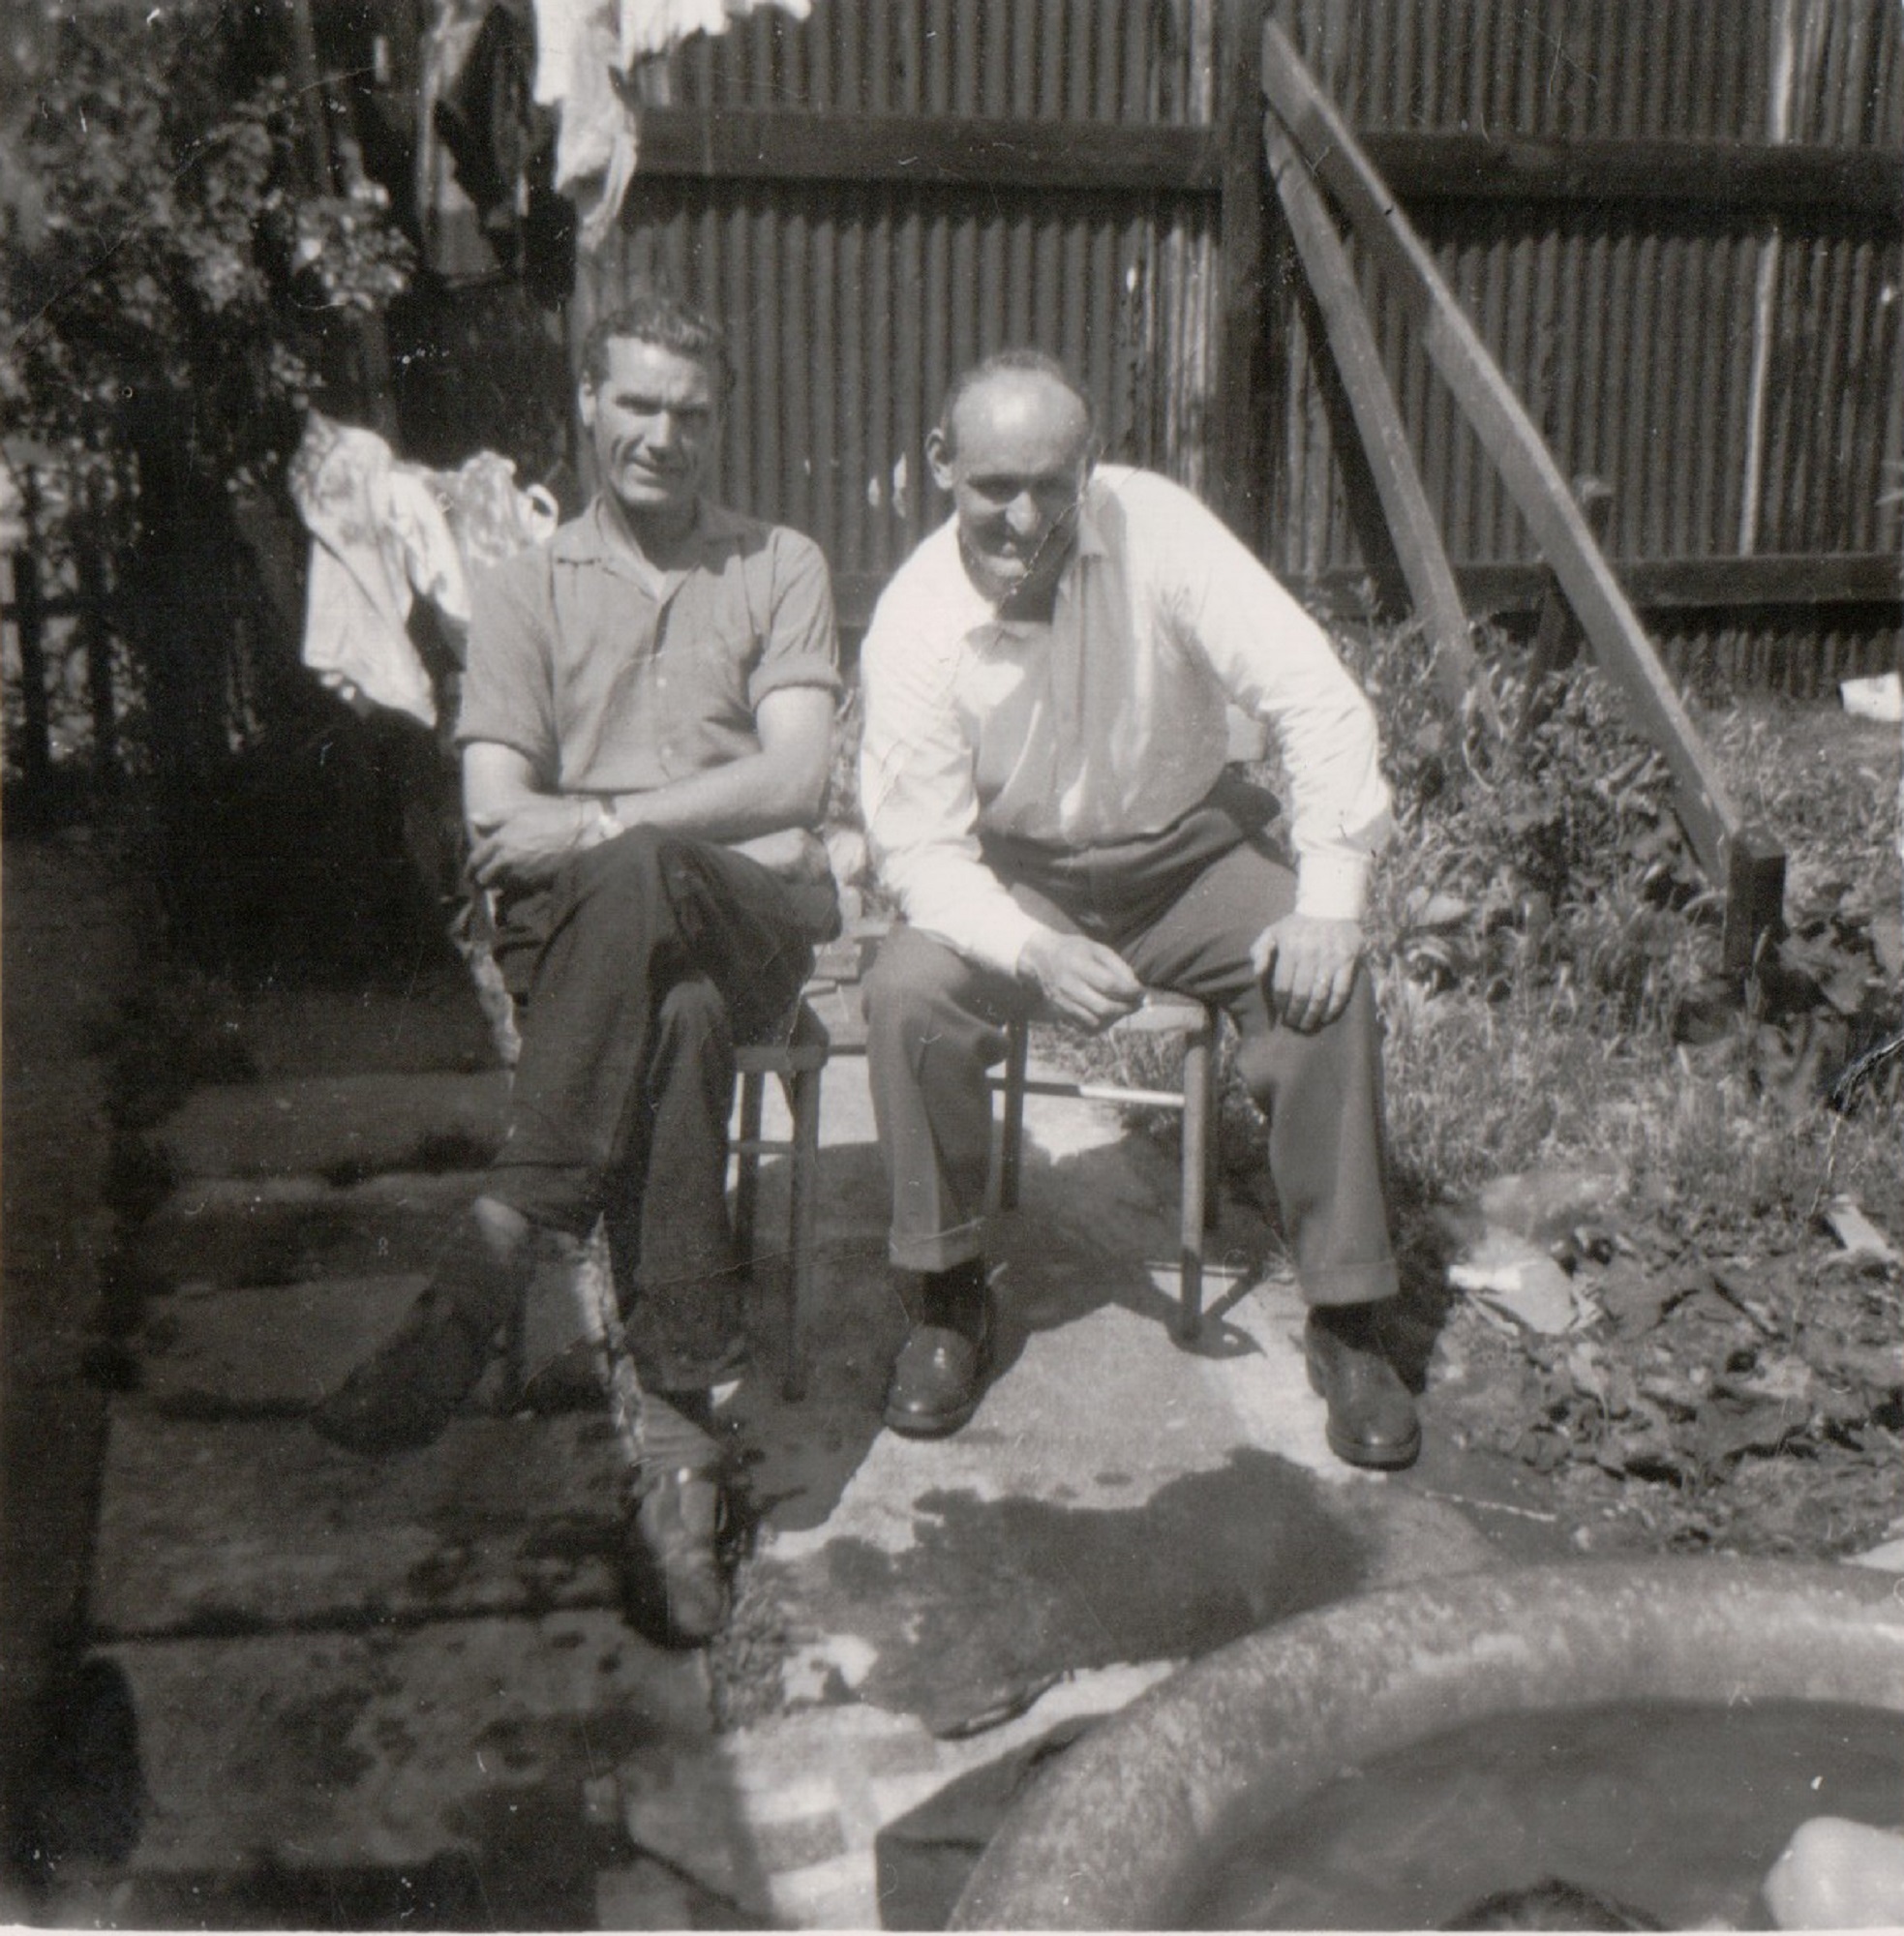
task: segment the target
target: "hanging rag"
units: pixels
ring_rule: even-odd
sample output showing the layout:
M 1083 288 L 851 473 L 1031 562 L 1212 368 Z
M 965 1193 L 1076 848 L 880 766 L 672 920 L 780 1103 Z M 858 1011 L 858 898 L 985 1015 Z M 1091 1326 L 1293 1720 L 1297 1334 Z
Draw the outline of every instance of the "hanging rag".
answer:
M 438 106 L 452 98 L 469 61 L 491 0 L 435 0 L 431 22 L 422 44 L 417 107 L 415 189 L 425 267 L 447 282 L 464 283 L 494 277 L 503 266 L 486 234 L 477 205 L 457 176 L 455 163 L 438 124 Z
M 586 197 L 577 197 L 582 247 L 592 254 L 613 230 L 638 160 L 638 120 L 632 99 L 634 76 L 643 63 L 656 61 L 694 33 L 723 34 L 733 21 L 771 3 L 801 20 L 810 15 L 811 0 L 534 0 L 536 46 L 533 101 L 560 112 L 553 187 L 571 194 L 579 183 L 590 184 Z
M 492 452 L 480 452 L 451 473 L 396 461 L 383 439 L 363 428 L 341 425 L 313 410 L 291 468 L 290 492 L 312 538 L 303 662 L 350 704 L 399 711 L 433 728 L 438 716 L 435 686 L 407 627 L 416 597 L 422 595 L 460 642 L 469 620 L 468 584 L 472 570 L 538 541 L 555 529 L 558 510 L 546 492 L 515 486 L 513 464 Z

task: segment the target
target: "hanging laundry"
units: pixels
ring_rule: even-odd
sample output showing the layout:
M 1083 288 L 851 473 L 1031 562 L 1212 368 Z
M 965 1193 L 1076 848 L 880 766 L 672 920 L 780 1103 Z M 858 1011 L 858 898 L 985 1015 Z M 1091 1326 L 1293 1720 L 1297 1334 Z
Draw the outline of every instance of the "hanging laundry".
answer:
M 415 197 L 419 214 L 423 262 L 431 272 L 448 282 L 463 283 L 496 276 L 503 266 L 485 232 L 478 207 L 457 177 L 456 166 L 438 126 L 437 106 L 451 96 L 468 62 L 491 0 L 435 0 L 431 22 L 422 42 L 415 145 Z
M 631 98 L 633 76 L 642 63 L 659 59 L 695 33 L 722 34 L 733 21 L 772 4 L 801 20 L 809 16 L 812 0 L 534 0 L 536 45 L 532 100 L 560 113 L 553 187 L 564 194 L 587 182 L 589 191 L 577 198 L 583 248 L 593 253 L 613 230 L 638 160 L 638 114 Z
M 349 703 L 399 711 L 433 728 L 438 715 L 434 684 L 407 628 L 416 596 L 423 596 L 458 640 L 468 630 L 470 572 L 548 536 L 559 521 L 555 502 L 540 487 L 516 487 L 512 463 L 492 452 L 480 452 L 451 473 L 395 461 L 387 443 L 373 432 L 337 423 L 313 410 L 291 468 L 290 492 L 312 538 L 303 662 Z

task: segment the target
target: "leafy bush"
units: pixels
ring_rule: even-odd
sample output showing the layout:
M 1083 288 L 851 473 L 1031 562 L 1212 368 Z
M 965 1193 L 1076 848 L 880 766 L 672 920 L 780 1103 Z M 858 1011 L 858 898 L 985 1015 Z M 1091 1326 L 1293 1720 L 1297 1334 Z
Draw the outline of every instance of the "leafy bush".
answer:
M 335 319 L 376 313 L 408 285 L 412 252 L 388 216 L 384 196 L 343 148 L 341 193 L 305 175 L 301 105 L 277 68 L 281 53 L 248 11 L 190 0 L 159 10 L 91 10 L 62 18 L 32 119 L 13 143 L 27 180 L 12 182 L 5 214 L 10 243 L 0 314 L 12 349 L 0 372 L 0 398 L 15 425 L 55 447 L 95 440 L 102 421 L 144 389 L 189 391 L 196 459 L 234 489 L 275 479 L 291 448 Z

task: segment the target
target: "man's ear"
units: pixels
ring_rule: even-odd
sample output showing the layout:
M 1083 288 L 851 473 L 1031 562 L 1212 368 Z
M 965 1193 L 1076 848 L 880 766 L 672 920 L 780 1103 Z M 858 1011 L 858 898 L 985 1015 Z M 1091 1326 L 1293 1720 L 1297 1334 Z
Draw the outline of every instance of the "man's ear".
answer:
M 934 481 L 942 491 L 951 493 L 953 487 L 952 454 L 945 433 L 941 427 L 935 426 L 928 432 L 924 446 L 927 464 Z
M 597 396 L 595 385 L 591 378 L 586 375 L 579 381 L 577 392 L 577 408 L 579 420 L 585 429 L 592 431 L 595 420 Z

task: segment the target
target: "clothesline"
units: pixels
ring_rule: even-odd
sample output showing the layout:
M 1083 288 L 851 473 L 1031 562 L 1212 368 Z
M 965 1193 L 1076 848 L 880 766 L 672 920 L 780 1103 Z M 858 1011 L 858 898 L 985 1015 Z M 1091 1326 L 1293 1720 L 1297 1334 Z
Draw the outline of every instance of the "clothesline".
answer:
M 639 131 L 631 82 L 641 64 L 660 59 L 694 34 L 721 34 L 736 20 L 771 4 L 801 20 L 810 14 L 811 0 L 435 0 L 419 96 L 418 192 L 431 232 L 432 266 L 450 276 L 478 268 L 492 244 L 534 222 L 537 196 L 565 197 L 577 206 L 580 246 L 592 253 L 611 234 L 637 166 Z M 521 238 L 525 252 L 536 246 L 531 233 Z

